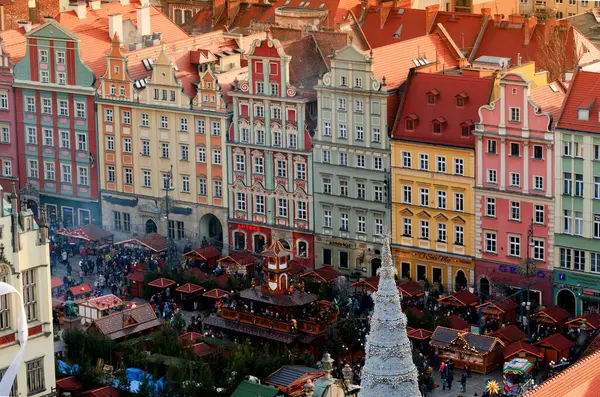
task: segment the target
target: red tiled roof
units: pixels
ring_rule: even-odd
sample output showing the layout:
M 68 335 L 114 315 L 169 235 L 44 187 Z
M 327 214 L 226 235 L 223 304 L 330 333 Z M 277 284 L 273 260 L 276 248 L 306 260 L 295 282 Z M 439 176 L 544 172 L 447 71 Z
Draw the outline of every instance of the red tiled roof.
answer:
M 317 47 L 317 43 L 312 35 L 308 35 L 299 40 L 282 44 L 285 53 L 292 56 L 290 63 L 290 82 L 306 95 L 314 96 L 316 100 L 316 93 L 313 92 L 313 88 L 318 82 L 319 77 L 328 72 L 329 70 L 322 54 Z
M 257 258 L 253 255 L 247 252 L 236 251 L 231 253 L 227 256 L 221 258 L 217 260 L 217 263 L 230 262 L 240 265 L 246 265 L 253 264 L 257 262 Z
M 557 333 L 543 339 L 539 341 L 534 344 L 536 346 L 540 346 L 549 347 L 554 349 L 558 351 L 562 351 L 570 348 L 574 343 L 567 338 L 563 334 Z
M 518 341 L 509 345 L 504 348 L 504 358 L 507 359 L 512 356 L 522 351 L 543 359 L 543 355 L 538 347 L 529 344 L 522 341 Z
M 109 386 L 105 386 L 100 388 L 85 392 L 79 395 L 81 397 L 118 397 L 119 395 L 119 390 L 115 388 Z
M 358 11 L 360 8 L 361 4 L 360 0 L 325 0 L 308 2 L 304 0 L 277 0 L 260 19 L 259 22 L 274 24 L 275 22 L 275 10 L 279 8 L 293 9 L 295 8 L 313 10 L 327 10 L 328 14 L 327 21 L 323 23 L 324 27 L 337 28 L 338 24 L 344 21 L 349 11 L 353 10 Z M 300 3 L 304 3 L 302 7 L 299 7 Z M 323 8 L 320 4 L 324 4 Z
M 400 281 L 398 288 L 402 293 L 407 295 L 410 297 L 416 297 L 424 295 L 424 289 L 423 285 L 413 280 L 408 281 Z
M 51 279 L 51 289 L 57 288 L 63 286 L 64 284 L 60 277 L 55 277 Z
M 150 286 L 160 288 L 165 288 L 174 284 L 175 284 L 175 281 L 169 279 L 163 278 L 159 278 L 147 284 Z
M 450 295 L 439 298 L 438 302 L 442 303 L 449 300 L 457 300 L 465 306 L 474 306 L 478 302 L 479 298 L 472 293 L 466 290 L 460 290 Z
M 397 88 L 405 81 L 411 68 L 415 68 L 414 60 L 417 58 L 426 58 L 431 63 L 419 69 L 434 72 L 454 68 L 459 65 L 458 56 L 452 48 L 446 43 L 450 43 L 449 39 L 444 37 L 440 32 L 373 49 L 373 60 L 374 72 L 377 77 L 381 78 L 385 77 L 388 89 Z M 369 55 L 369 50 L 364 53 Z
M 438 24 L 442 24 L 442 25 L 459 49 L 465 51 L 467 55 L 472 51 L 478 36 L 482 28 L 485 17 L 480 14 L 476 14 L 457 12 L 439 11 L 436 16 L 431 28 L 431 32 L 436 30 Z
M 204 289 L 200 286 L 192 283 L 187 283 L 177 288 L 176 289 L 177 292 L 185 293 L 189 294 L 198 292 Z
M 457 315 L 454 314 L 447 317 L 447 318 L 450 323 L 450 328 L 457 330 L 461 330 L 470 329 L 470 327 L 469 323 L 461 318 Z
M 344 48 L 350 44 L 349 36 L 347 32 L 319 31 L 310 32 L 310 34 L 314 39 L 321 55 L 328 67 L 330 67 L 330 59 L 329 55 Z
M 497 337 L 509 343 L 516 342 L 525 338 L 526 334 L 520 329 L 515 325 L 509 325 L 487 335 Z
M 83 388 L 83 385 L 73 376 L 68 376 L 70 377 L 63 378 L 56 381 L 56 385 L 59 390 L 77 390 Z
M 597 352 L 578 361 L 553 377 L 542 383 L 534 389 L 524 394 L 522 397 L 596 397 L 598 394 L 598 385 L 600 382 L 600 351 Z
M 575 73 L 569 88 L 558 123 L 558 127 L 562 129 L 577 130 L 600 133 L 600 120 L 592 115 L 600 113 L 600 104 L 598 100 L 600 96 L 600 73 L 581 71 Z M 578 110 L 584 103 L 588 103 L 590 100 L 594 100 L 594 104 L 589 109 L 589 113 L 590 117 L 586 120 L 578 120 Z
M 155 313 L 150 304 L 143 304 L 138 306 L 94 320 L 90 327 L 97 330 L 102 334 L 113 340 L 122 338 L 134 334 L 148 330 L 152 328 L 158 327 L 162 324 L 157 318 Z
M 536 313 L 535 316 L 541 316 L 539 315 L 544 314 L 548 317 L 549 317 L 556 322 L 561 322 L 566 320 L 570 317 L 570 313 L 558 306 L 551 306 Z
M 92 292 L 92 289 L 89 284 L 85 283 L 80 285 L 69 288 L 69 291 L 75 296 L 86 294 Z
M 85 303 L 99 310 L 103 310 L 115 308 L 123 305 L 123 301 L 119 298 L 112 294 L 109 294 L 97 297 L 92 297 L 83 299 L 76 302 L 78 304 Z
M 475 138 L 472 133 L 467 137 L 462 136 L 462 123 L 479 119 L 479 108 L 488 103 L 494 82 L 492 78 L 485 78 L 439 73 L 433 74 L 416 72 L 409 80 L 404 99 L 393 135 L 394 139 L 442 144 L 454 146 L 475 148 Z M 441 133 L 434 133 L 432 120 L 442 117 L 447 121 L 441 128 Z M 438 90 L 441 94 L 436 96 L 434 105 L 428 104 L 428 97 L 427 93 L 434 89 Z M 413 123 L 413 130 L 407 130 L 406 118 L 410 116 L 413 120 L 415 114 L 419 119 Z M 457 106 L 457 94 L 465 93 L 469 96 L 464 100 L 462 108 Z
M 547 85 L 541 86 L 534 88 L 530 91 L 530 97 L 536 104 L 540 106 L 542 112 L 546 112 L 552 114 L 553 121 L 557 121 L 560 115 L 561 108 L 565 97 L 566 91 L 564 86 L 560 82 L 556 81 Z
M 371 48 L 376 48 L 426 35 L 428 32 L 428 28 L 426 24 L 426 17 L 427 11 L 423 9 L 401 8 L 380 5 L 368 7 L 361 17 L 361 29 Z
M 481 304 L 476 307 L 478 308 L 483 306 L 485 311 L 485 307 L 492 307 L 497 309 L 505 313 L 509 311 L 515 310 L 518 306 L 512 299 L 508 299 L 500 302 L 486 302 Z

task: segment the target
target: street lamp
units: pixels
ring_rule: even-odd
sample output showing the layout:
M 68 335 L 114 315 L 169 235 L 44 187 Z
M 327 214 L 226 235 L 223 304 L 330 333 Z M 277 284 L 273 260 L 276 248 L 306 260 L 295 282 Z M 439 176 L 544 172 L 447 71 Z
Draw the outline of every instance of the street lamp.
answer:
M 531 252 L 534 246 L 533 237 L 534 233 L 533 224 L 533 220 L 532 218 L 528 231 L 528 242 L 526 259 L 520 266 L 519 270 L 521 275 L 526 277 L 527 281 L 526 296 L 526 300 L 524 301 L 521 295 L 521 318 L 523 318 L 523 309 L 525 309 L 527 313 L 527 341 L 531 343 L 531 335 L 529 314 L 531 309 L 530 291 L 531 285 L 531 277 L 537 273 L 537 269 L 532 257 Z

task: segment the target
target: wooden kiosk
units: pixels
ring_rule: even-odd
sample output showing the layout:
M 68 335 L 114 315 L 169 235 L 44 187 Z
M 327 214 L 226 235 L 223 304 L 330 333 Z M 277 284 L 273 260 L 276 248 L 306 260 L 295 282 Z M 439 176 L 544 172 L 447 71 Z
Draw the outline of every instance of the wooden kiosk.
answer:
M 516 310 L 519 306 L 512 300 L 508 299 L 501 302 L 487 302 L 477 306 L 478 309 L 483 307 L 482 311 L 482 315 L 486 320 L 486 322 L 494 322 L 501 326 L 504 324 L 514 324 L 516 321 Z
M 479 302 L 479 298 L 475 295 L 468 291 L 464 290 L 460 290 L 450 295 L 438 298 L 438 302 L 442 305 L 463 308 L 475 307 Z

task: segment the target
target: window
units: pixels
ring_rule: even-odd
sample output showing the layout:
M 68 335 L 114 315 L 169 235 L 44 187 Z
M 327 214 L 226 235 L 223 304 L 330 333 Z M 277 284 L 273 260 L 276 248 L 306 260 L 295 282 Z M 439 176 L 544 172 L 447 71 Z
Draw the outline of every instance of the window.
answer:
M 492 169 L 488 169 L 487 172 L 487 182 L 491 184 L 496 184 L 497 182 L 497 170 Z
M 235 171 L 240 172 L 244 172 L 245 170 L 245 159 L 244 155 L 236 154 L 235 157 Z
M 593 251 L 590 255 L 591 263 L 591 267 L 590 271 L 594 273 L 600 273 L 600 253 L 595 253 Z
M 594 177 L 594 199 L 600 199 L 600 177 Z
M 2 167 L 2 175 L 6 177 L 14 176 L 12 174 L 12 161 L 10 160 L 3 160 L 1 161 Z
M 60 64 L 65 64 L 65 52 L 61 51 L 57 51 L 56 53 L 57 57 L 57 63 Z
M 36 103 L 35 98 L 31 97 L 26 97 L 27 111 L 28 112 L 36 113 Z
M 545 257 L 545 240 L 535 239 L 533 241 L 534 246 L 533 247 L 533 253 L 534 251 L 533 258 L 535 260 L 544 261 Z
M 119 88 L 119 95 L 121 96 L 125 96 L 126 92 L 125 88 L 122 84 Z
M 272 119 L 275 119 L 280 120 L 281 118 L 281 108 L 275 107 L 273 107 L 272 110 Z
M 198 194 L 202 196 L 206 196 L 207 194 L 207 186 L 206 179 L 204 178 L 199 178 L 198 181 Z
M 457 175 L 464 175 L 464 159 L 460 158 L 455 158 L 454 161 L 454 174 Z
M 384 201 L 383 192 L 383 187 L 381 186 L 374 186 L 374 201 L 382 202 Z
M 27 127 L 27 143 L 30 144 L 37 144 L 37 131 L 36 127 Z
M 141 141 L 142 145 L 142 153 L 140 153 L 144 156 L 149 156 L 150 154 L 150 142 L 146 140 L 143 140 Z
M 219 198 L 223 197 L 222 196 L 222 181 L 220 181 L 216 180 L 218 181 L 213 181 L 213 191 L 214 197 Z
M 600 238 L 600 215 L 594 213 L 593 235 L 593 237 L 596 238 Z
M 271 83 L 270 85 L 270 89 L 271 95 L 278 96 L 279 94 L 279 85 L 275 83 Z
M 585 269 L 585 251 L 579 250 L 573 250 L 573 258 L 574 270 L 584 271 Z
M 106 138 L 106 150 L 109 151 L 113 151 L 115 150 L 115 146 L 114 145 L 115 141 L 114 136 L 110 135 L 107 135 Z
M 46 162 L 45 164 L 44 162 L 45 174 L 45 179 L 48 180 L 53 181 L 56 179 L 55 170 L 55 164 L 50 162 Z
M 296 212 L 296 217 L 298 220 L 302 220 L 306 221 L 307 219 L 307 203 L 302 201 L 298 201 L 296 205 L 297 205 Z
M 87 151 L 88 147 L 87 142 L 87 136 L 83 133 L 77 133 L 77 150 L 80 151 Z
M 340 216 L 340 230 L 343 231 L 348 231 L 349 229 L 349 217 L 347 213 L 341 213 Z
M 373 128 L 372 138 L 373 142 L 377 143 L 381 142 L 381 133 L 379 128 Z
M 329 122 L 324 122 L 324 136 L 331 136 L 331 123 Z
M 463 212 L 464 210 L 464 194 L 462 193 L 455 193 L 454 196 L 454 200 L 455 206 L 454 210 L 456 211 Z
M 295 133 L 292 133 L 288 134 L 288 147 L 291 148 L 296 148 L 297 146 L 297 136 Z
M 43 140 L 44 140 L 43 144 L 46 146 L 54 146 L 53 131 L 52 129 L 43 128 Z
M 488 198 L 490 197 L 486 198 L 486 216 L 491 217 L 495 217 L 496 215 L 496 199 L 494 198 Z
M 543 177 L 541 176 L 534 176 L 534 190 L 543 190 L 544 186 L 543 185 Z
M 492 232 L 486 232 L 485 235 L 485 251 L 489 253 L 496 253 L 497 251 L 497 246 L 496 233 Z
M 181 145 L 180 148 L 181 156 L 181 160 L 184 161 L 189 161 L 189 146 L 187 145 Z
M 143 186 L 148 188 L 151 187 L 151 172 L 148 170 L 143 170 Z
M 27 383 L 28 395 L 32 394 L 36 394 L 41 392 L 45 390 L 45 380 L 44 361 L 44 357 L 27 362 L 26 361 L 27 375 Z
M 171 90 L 170 93 L 170 100 L 171 102 L 175 102 L 176 98 L 176 92 L 173 90 Z
M 343 98 L 338 98 L 338 109 L 341 110 L 345 111 L 346 109 L 346 100 Z
M 347 87 L 348 85 L 347 81 L 347 77 L 345 76 L 341 76 L 340 81 L 340 85 L 343 87 Z
M 28 163 L 28 176 L 31 178 L 39 178 L 38 161 L 36 160 L 29 160 Z
M 521 256 L 520 245 L 520 237 L 518 236 L 509 236 L 509 254 L 510 256 L 519 257 Z
M 429 202 L 429 189 L 425 188 L 420 188 L 419 191 L 419 205 L 422 206 L 428 206 Z
M 517 187 L 521 186 L 520 185 L 520 174 L 518 173 L 510 173 L 510 186 Z
M 445 173 L 446 171 L 446 157 L 442 156 L 437 156 L 436 159 L 436 171 L 441 173 Z
M 446 224 L 444 223 L 438 223 L 437 226 L 437 241 L 439 242 L 443 242 L 443 243 L 447 242 L 447 233 Z
M 463 246 L 464 244 L 464 228 L 465 227 L 456 225 L 455 228 L 455 245 L 458 245 Z
M 148 127 L 149 125 L 149 115 L 146 113 L 141 113 L 141 126 L 144 127 Z
M 115 168 L 115 166 L 108 166 L 107 169 L 107 176 L 108 182 L 113 183 L 117 182 L 116 181 Z M 63 178 L 64 176 L 64 167 L 66 166 L 63 166 Z
M 331 179 L 329 178 L 323 178 L 323 193 L 327 194 L 331 194 L 332 192 L 332 188 Z
M 324 210 L 323 216 L 324 214 L 324 220 L 323 227 L 327 228 L 331 228 L 332 226 L 332 214 L 330 210 Z
M 339 152 L 339 165 L 346 166 L 348 165 L 348 154 L 345 152 Z
M 216 121 L 215 120 L 212 124 L 211 132 L 212 136 L 220 136 L 221 134 L 221 126 L 220 122 Z
M 68 131 L 60 131 L 60 137 L 61 141 L 60 144 L 61 148 L 70 148 L 70 135 Z
M 257 129 L 256 132 L 256 143 L 259 144 L 264 145 L 265 143 L 265 131 L 261 129 Z
M 593 147 L 593 160 L 596 161 L 600 161 L 600 145 L 598 144 L 594 144 Z M 600 118 L 600 113 L 599 115 L 599 120 Z
M 563 232 L 566 234 L 571 234 L 572 232 L 572 211 L 570 210 L 565 210 L 567 209 L 563 210 Z
M 377 156 L 373 158 L 373 169 L 376 170 L 382 171 L 383 169 L 383 165 L 382 158 Z
M 264 94 L 264 82 L 260 82 L 260 81 L 256 83 L 256 88 L 257 94 Z
M 402 164 L 403 168 L 411 168 L 411 153 L 409 152 L 403 151 L 402 154 Z
M 520 157 L 520 144 L 518 143 L 514 143 L 514 142 L 510 144 L 510 156 Z
M 264 118 L 264 106 L 260 105 L 256 105 L 255 108 L 255 117 Z
M 539 145 L 534 145 L 533 150 L 533 158 L 535 159 L 539 159 L 539 160 L 543 159 L 543 147 Z
M 219 149 L 213 149 L 213 164 L 216 165 L 221 165 L 221 150 Z
M 412 219 L 410 218 L 403 218 L 403 236 L 408 237 L 412 237 Z
M 520 221 L 520 202 L 515 202 L 511 201 L 510 204 L 510 220 L 519 221 Z
M 66 85 L 67 82 L 66 77 L 66 73 L 62 72 L 58 72 L 57 75 L 57 83 L 60 85 Z
M 355 88 L 362 88 L 362 78 L 355 78 Z
M 406 204 L 411 204 L 412 202 L 412 187 L 410 186 L 404 186 L 402 187 L 403 193 L 403 198 L 402 202 Z
M 440 209 L 446 209 L 447 202 L 446 197 L 446 192 L 444 191 L 437 191 L 437 208 Z
M 571 249 L 564 248 L 560 248 L 560 267 L 569 269 L 571 268 L 572 258 L 571 253 Z
M 124 184 L 127 185 L 132 185 L 133 183 L 133 172 L 131 168 L 124 168 Z
M 244 193 L 238 192 L 236 195 L 236 210 L 239 211 L 246 211 L 246 194 Z
M 572 151 L 573 143 L 572 141 L 564 141 L 563 151 L 563 155 L 566 156 L 572 156 L 573 154 L 573 149 Z M 566 137 L 564 138 L 568 139 L 570 138 Z
M 116 94 L 116 86 L 112 84 L 110 86 L 110 94 L 111 96 L 115 96 Z
M 355 100 L 355 111 L 358 112 L 363 112 L 363 101 L 361 100 Z
M 180 131 L 184 132 L 188 132 L 188 122 L 187 118 L 180 118 L 180 128 L 179 126 Z
M 364 183 L 357 183 L 356 186 L 357 191 L 356 194 L 357 199 L 362 199 L 363 201 L 366 197 L 366 188 Z
M 545 222 L 545 209 L 544 205 L 535 205 L 534 208 L 534 223 L 543 225 Z
M 348 196 L 348 181 L 346 180 L 340 180 L 339 183 L 340 195 L 343 196 Z
M 583 234 L 583 212 L 578 211 L 574 211 L 574 234 L 580 236 L 584 235 Z
M 415 124 L 413 119 L 407 118 L 406 121 L 405 125 L 405 129 L 408 131 L 410 131 L 414 130 L 414 124 Z
M 331 161 L 331 152 L 328 150 L 323 150 L 322 155 L 322 162 L 325 163 L 330 163 Z
M 264 158 L 260 157 L 255 157 L 254 160 L 254 173 L 259 174 L 264 174 Z
M 10 132 L 9 127 L 1 127 L 0 130 L 0 143 L 10 143 L 11 139 L 10 138 Z
M 419 169 L 427 171 L 429 168 L 429 156 L 426 154 L 420 154 L 419 159 Z
M 40 63 L 48 63 L 49 61 L 48 50 L 42 49 L 41 48 L 39 52 L 40 58 Z
M 190 177 L 186 175 L 184 175 L 181 177 L 182 185 L 182 192 L 185 193 L 190 193 Z
M 347 138 L 347 129 L 345 124 L 340 124 L 339 126 L 338 137 L 341 138 Z
M 76 108 L 76 117 L 79 118 L 85 118 L 86 116 L 86 107 L 84 102 L 75 102 Z
M 289 202 L 285 199 L 279 198 L 277 201 L 277 206 L 278 210 L 277 215 L 280 217 L 287 217 L 288 215 L 287 209 L 288 203 Z
M 510 122 L 520 122 L 520 109 L 518 108 L 511 107 L 510 110 Z
M 383 223 L 383 219 L 378 217 L 375 217 L 374 220 L 374 235 L 380 236 L 383 235 L 384 229 Z
M 110 123 L 114 122 L 113 121 L 113 110 L 111 109 L 105 109 L 105 122 Z
M 284 160 L 277 160 L 277 176 L 282 178 L 286 178 L 287 176 L 287 162 Z
M 40 81 L 43 83 L 49 83 L 50 81 L 50 76 L 49 71 L 41 71 L 41 77 Z
M 579 197 L 583 197 L 584 184 L 583 179 L 583 175 L 581 174 L 575 174 L 575 196 Z
M 29 322 L 37 320 L 37 276 L 36 269 L 30 269 L 22 272 L 23 282 L 23 301 L 27 318 L 27 322 Z
M 356 140 L 364 141 L 364 127 L 360 126 L 357 126 L 356 129 Z
M 196 133 L 199 134 L 205 134 L 205 121 L 203 120 L 196 120 Z
M 260 214 L 264 214 L 265 212 L 265 197 L 263 196 L 255 196 L 255 213 Z
M 572 193 L 572 174 L 568 172 L 564 172 L 563 175 L 563 194 L 566 195 L 571 195 Z
M 357 154 L 356 157 L 356 166 L 359 168 L 365 168 L 365 156 L 363 155 Z
M 68 116 L 69 114 L 69 112 L 68 101 L 63 100 L 59 100 L 59 115 L 62 116 Z
M 2 302 L 0 312 L 0 329 L 6 329 L 10 328 L 10 323 L 7 321 L 10 319 L 10 315 L 8 299 L 8 294 L 1 296 L 0 299 Z M 8 395 L 10 397 L 16 397 L 19 395 L 17 387 L 18 383 L 17 381 L 18 375 L 14 380 L 11 388 Z M 3 378 L 8 368 L 6 368 L 0 371 L 0 381 Z M 1 323 L 3 317 L 6 317 L 6 321 L 3 323 Z M 4 278 L 0 278 L 0 281 L 8 282 L 7 281 L 2 279 Z
M 163 142 L 161 142 L 161 158 L 169 158 L 169 143 Z
M 281 146 L 281 132 L 274 132 L 273 135 L 273 146 Z
M 89 185 L 89 172 L 87 167 L 78 167 L 78 174 L 79 182 L 78 180 L 79 185 L 81 185 L 85 186 Z M 125 174 L 127 177 L 127 170 L 131 171 L 131 169 L 125 169 L 126 170 Z
M 420 236 L 419 234 L 420 239 L 429 240 L 429 221 L 421 220 L 420 223 Z
M 169 128 L 168 123 L 168 116 L 161 115 L 160 118 L 160 128 L 163 129 L 167 129 Z

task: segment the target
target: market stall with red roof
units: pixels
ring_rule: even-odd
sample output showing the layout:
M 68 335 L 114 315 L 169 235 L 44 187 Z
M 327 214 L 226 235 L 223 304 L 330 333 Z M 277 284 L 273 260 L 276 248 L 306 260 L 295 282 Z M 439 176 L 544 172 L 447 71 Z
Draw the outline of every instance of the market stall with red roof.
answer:
M 176 284 L 176 282 L 172 280 L 165 278 L 159 278 L 157 279 L 152 281 L 148 283 L 148 286 L 154 287 L 160 289 L 164 289 Z
M 83 389 L 83 385 L 73 376 L 69 376 L 61 379 L 56 380 L 56 388 L 59 396 L 66 396 L 70 395 L 69 393 L 76 393 L 73 395 L 77 395 L 77 392 Z
M 96 297 L 91 297 L 76 301 L 79 311 L 80 316 L 82 317 L 82 323 L 91 323 L 93 320 L 101 318 L 123 308 L 124 304 L 122 300 L 113 294 L 109 294 Z
M 143 248 L 156 253 L 162 252 L 167 250 L 168 244 L 166 237 L 162 236 L 157 233 L 152 233 L 139 237 L 125 240 L 115 243 L 115 245 L 124 245 L 131 248 Z
M 85 283 L 69 288 L 68 291 L 73 296 L 73 300 L 80 300 L 89 297 L 93 292 L 93 290 L 89 284 Z
M 368 291 L 376 291 L 378 290 L 379 280 L 379 276 L 375 275 L 377 276 L 372 276 L 360 279 L 360 280 L 352 284 L 352 287 L 363 290 Z
M 229 295 L 229 292 L 221 289 L 216 288 L 203 294 L 203 296 L 208 298 L 215 299 L 221 299 Z
M 254 273 L 254 268 L 258 261 L 258 259 L 253 255 L 247 252 L 232 252 L 231 254 L 221 258 L 217 260 L 217 264 L 221 266 L 224 271 L 229 274 L 234 274 L 238 273 L 243 274 L 247 274 L 253 277 Z
M 398 288 L 402 294 L 403 299 L 404 297 L 412 298 L 418 298 L 424 296 L 424 287 L 421 283 L 411 280 L 406 281 L 402 279 L 399 283 Z
M 144 298 L 143 292 L 144 272 L 137 270 L 130 274 L 125 277 L 128 281 L 129 287 L 129 296 L 133 298 L 135 297 L 140 298 Z
M 182 304 L 184 310 L 197 309 L 197 302 L 199 298 L 200 294 L 204 289 L 203 287 L 196 284 L 191 283 L 187 283 L 176 288 L 175 291 L 179 293 Z
M 507 299 L 499 302 L 487 302 L 477 306 L 478 309 L 483 308 L 481 312 L 484 317 L 486 324 L 491 322 L 500 326 L 503 324 L 514 324 L 516 320 L 516 310 L 519 306 L 511 299 Z
M 552 361 L 558 363 L 563 358 L 569 359 L 570 355 L 570 348 L 575 344 L 559 332 L 537 342 L 533 345 L 539 348 L 543 356 L 543 361 L 547 364 Z
M 195 332 L 186 332 L 188 333 L 181 334 L 178 338 L 179 341 L 185 346 L 189 346 L 198 343 L 198 339 L 203 339 L 203 335 L 199 333 Z
M 496 337 L 503 341 L 505 345 L 509 345 L 522 340 L 525 339 L 526 335 L 522 330 L 515 325 L 509 325 L 488 334 L 490 336 Z
M 230 274 L 223 274 L 223 275 L 216 277 L 215 280 L 216 284 L 221 288 L 225 289 L 227 287 L 227 283 L 228 283 L 231 276 Z
M 584 324 L 586 324 L 588 331 L 592 332 L 596 330 L 600 327 L 600 315 L 596 312 L 592 312 L 583 315 L 571 320 L 566 323 L 568 327 L 578 329 Z
M 188 259 L 192 261 L 192 266 L 197 267 L 206 268 L 206 270 L 211 270 L 215 268 L 217 259 L 220 255 L 220 251 L 214 247 L 210 246 L 190 251 L 184 254 L 183 256 Z
M 438 298 L 438 302 L 443 305 L 463 308 L 474 307 L 479 303 L 479 298 L 472 293 L 466 290 L 460 290 L 450 295 Z
M 315 282 L 320 283 L 331 283 L 335 281 L 341 275 L 338 271 L 331 266 L 323 266 L 323 267 L 316 269 L 302 275 L 301 278 L 308 278 Z
M 55 298 L 63 293 L 64 289 L 64 284 L 60 277 L 53 277 L 51 280 L 51 285 L 52 297 Z
M 114 234 L 94 224 L 86 224 L 84 225 L 74 226 L 66 228 L 59 228 L 55 233 L 56 235 L 61 236 L 68 240 L 70 244 L 76 245 L 82 243 L 92 255 L 96 249 L 104 247 L 113 243 Z
M 539 311 L 532 315 L 532 320 L 533 319 L 539 324 L 545 324 L 549 326 L 555 326 L 557 330 L 562 330 L 566 328 L 566 322 L 570 316 L 570 313 L 558 306 L 552 306 Z
M 468 322 L 462 319 L 462 318 L 455 314 L 448 316 L 447 319 L 450 325 L 450 328 L 461 331 L 470 331 L 470 326 Z
M 504 348 L 504 357 L 505 361 L 510 361 L 515 358 L 522 358 L 527 360 L 535 364 L 539 360 L 543 359 L 544 355 L 539 347 L 532 345 L 520 340 L 509 345 Z

